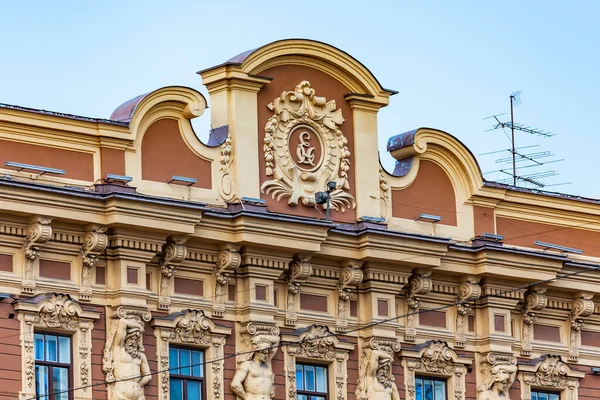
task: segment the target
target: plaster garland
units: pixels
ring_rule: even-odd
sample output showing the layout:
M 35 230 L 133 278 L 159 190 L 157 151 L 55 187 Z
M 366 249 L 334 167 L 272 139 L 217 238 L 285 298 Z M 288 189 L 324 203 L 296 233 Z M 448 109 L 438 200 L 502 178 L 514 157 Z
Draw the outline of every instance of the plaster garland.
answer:
M 537 314 L 546 307 L 547 303 L 546 289 L 534 287 L 529 289 L 526 293 L 522 311 L 523 318 L 522 335 L 522 344 L 521 355 L 530 355 L 532 350 L 533 330 L 533 326 L 537 318 Z
M 108 238 L 106 234 L 107 228 L 103 226 L 90 226 L 87 230 L 81 250 L 82 262 L 81 277 L 79 299 L 82 301 L 90 301 L 92 293 L 91 282 L 92 269 L 96 265 L 99 256 L 106 248 L 108 244 Z
M 351 262 L 342 269 L 338 283 L 338 312 L 336 324 L 336 330 L 342 332 L 348 330 L 348 323 L 349 305 L 352 288 L 357 286 L 363 279 L 363 273 L 361 267 L 362 263 L 355 262 Z
M 215 280 L 215 285 L 212 312 L 212 317 L 223 317 L 225 307 L 224 303 L 225 299 L 225 294 L 230 278 L 229 272 L 237 270 L 241 263 L 241 256 L 238 251 L 238 247 L 230 247 L 221 251 L 218 256 L 218 260 L 214 270 Z
M 49 241 L 52 236 L 52 228 L 51 226 L 52 218 L 44 216 L 36 216 L 31 219 L 28 226 L 23 249 L 24 261 L 21 293 L 28 295 L 32 295 L 35 291 L 36 286 L 35 279 L 35 273 L 36 269 L 39 264 L 39 257 L 41 253 L 41 246 Z
M 581 330 L 585 323 L 585 319 L 593 314 L 595 306 L 592 293 L 579 292 L 573 301 L 571 311 L 569 317 L 570 322 L 569 341 L 569 361 L 577 361 L 579 357 L 579 348 L 581 345 Z
M 161 275 L 159 293 L 159 303 L 158 308 L 162 310 L 169 310 L 171 301 L 170 298 L 172 290 L 172 284 L 177 267 L 184 261 L 187 254 L 187 249 L 185 245 L 187 238 L 179 237 L 170 237 L 163 246 L 160 262 Z
M 299 295 L 301 287 L 312 274 L 312 265 L 310 262 L 311 256 L 304 254 L 297 254 L 290 264 L 287 273 L 287 288 L 286 307 L 285 324 L 289 326 L 295 326 L 297 319 L 297 312 L 299 305 Z
M 416 272 L 411 275 L 409 279 L 409 288 L 407 294 L 407 304 L 408 308 L 407 317 L 407 321 L 405 331 L 405 341 L 414 341 L 416 334 L 416 328 L 420 305 L 421 305 L 421 296 L 429 293 L 432 288 L 432 282 L 430 273 L 424 272 Z
M 466 343 L 465 326 L 468 315 L 472 312 L 473 305 L 472 302 L 480 298 L 482 290 L 478 280 L 472 279 L 470 278 L 460 284 L 458 288 L 457 301 L 457 311 L 455 335 L 455 346 L 462 349 Z

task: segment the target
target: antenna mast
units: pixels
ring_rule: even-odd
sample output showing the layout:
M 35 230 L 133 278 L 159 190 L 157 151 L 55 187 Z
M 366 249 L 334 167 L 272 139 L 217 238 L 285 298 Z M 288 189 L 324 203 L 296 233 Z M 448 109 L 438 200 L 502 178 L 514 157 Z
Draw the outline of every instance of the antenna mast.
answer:
M 547 161 L 543 158 L 552 157 L 555 155 L 548 151 L 529 153 L 522 152 L 521 149 L 536 147 L 539 145 L 530 146 L 516 147 L 515 142 L 515 130 L 539 136 L 548 137 L 555 136 L 550 132 L 537 129 L 514 122 L 514 107 L 522 104 L 520 97 L 521 90 L 509 94 L 510 106 L 510 122 L 503 122 L 499 119 L 503 114 L 497 114 L 483 119 L 489 119 L 493 118 L 495 122 L 494 126 L 486 131 L 509 128 L 511 129 L 511 133 L 510 137 L 505 133 L 511 144 L 510 149 L 490 152 L 480 155 L 488 155 L 507 151 L 511 153 L 511 157 L 497 159 L 495 163 L 500 163 L 505 164 L 512 161 L 512 173 L 503 168 L 487 173 L 502 173 L 510 176 L 510 178 L 500 180 L 499 182 L 504 183 L 512 182 L 513 186 L 517 186 L 518 183 L 529 184 L 537 187 L 541 187 L 561 185 L 566 183 L 548 185 L 539 179 L 558 175 L 555 171 L 551 170 L 531 173 L 526 175 L 517 175 L 517 167 L 522 169 L 543 166 L 541 165 L 563 161 L 556 159 Z

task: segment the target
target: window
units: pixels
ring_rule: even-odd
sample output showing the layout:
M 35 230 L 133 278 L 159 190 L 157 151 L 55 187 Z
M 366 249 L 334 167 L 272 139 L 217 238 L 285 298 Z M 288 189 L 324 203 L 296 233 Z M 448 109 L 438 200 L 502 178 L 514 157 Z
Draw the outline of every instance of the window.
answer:
M 205 398 L 204 371 L 204 352 L 200 350 L 170 347 L 169 352 L 170 384 L 170 400 L 201 400 Z
M 531 400 L 560 400 L 560 394 L 557 392 L 549 392 L 536 390 L 532 390 L 531 393 Z
M 35 333 L 34 338 L 35 360 L 35 373 L 36 397 L 51 400 L 68 400 L 69 398 L 70 369 L 71 365 L 71 338 L 69 337 L 40 333 Z
M 447 400 L 446 384 L 446 380 L 438 379 L 430 377 L 415 377 L 416 400 Z
M 326 366 L 304 364 L 296 364 L 296 374 L 297 396 L 297 400 L 328 400 L 327 368 Z

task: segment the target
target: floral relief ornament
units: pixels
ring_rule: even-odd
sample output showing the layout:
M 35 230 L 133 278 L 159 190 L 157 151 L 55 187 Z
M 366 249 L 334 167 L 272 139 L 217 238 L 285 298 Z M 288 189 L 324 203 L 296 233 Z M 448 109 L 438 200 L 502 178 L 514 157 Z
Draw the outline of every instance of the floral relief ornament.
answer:
M 274 114 L 266 124 L 263 150 L 266 168 L 266 175 L 274 178 L 263 183 L 261 191 L 279 201 L 284 198 L 288 198 L 288 204 L 295 205 L 301 202 L 305 206 L 316 207 L 315 193 L 324 190 L 328 182 L 336 182 L 336 187 L 330 194 L 330 202 L 333 209 L 343 212 L 347 209 L 353 209 L 357 206 L 354 197 L 348 192 L 350 188 L 348 177 L 351 153 L 348 148 L 348 141 L 339 128 L 344 119 L 334 100 L 328 101 L 323 97 L 318 97 L 308 81 L 301 81 L 293 91 L 285 91 L 267 106 Z

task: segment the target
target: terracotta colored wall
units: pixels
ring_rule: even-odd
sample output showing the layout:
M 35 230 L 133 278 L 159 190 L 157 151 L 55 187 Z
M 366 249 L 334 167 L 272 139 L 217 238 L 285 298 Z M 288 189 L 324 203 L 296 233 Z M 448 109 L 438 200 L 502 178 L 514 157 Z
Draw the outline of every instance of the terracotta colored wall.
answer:
M 106 341 L 106 327 L 105 308 L 97 306 L 93 309 L 101 314 L 100 319 L 95 322 L 92 332 L 92 358 L 91 383 L 98 383 L 103 381 L 105 377 L 102 368 L 102 364 L 103 352 Z M 92 390 L 93 400 L 105 400 L 107 397 L 106 386 L 102 384 L 93 387 Z M 85 308 L 89 307 L 87 304 Z
M 295 65 L 287 65 L 270 68 L 260 73 L 260 75 L 269 77 L 274 79 L 259 91 L 258 96 L 259 154 L 260 180 L 261 184 L 273 178 L 266 175 L 263 148 L 263 143 L 265 134 L 264 129 L 266 122 L 274 113 L 266 107 L 271 102 L 284 91 L 292 91 L 302 80 L 308 80 L 316 92 L 316 96 L 326 97 L 327 101 L 335 100 L 337 108 L 341 109 L 345 121 L 341 126 L 341 130 L 348 141 L 348 148 L 352 154 L 354 146 L 352 112 L 349 105 L 344 99 L 344 95 L 350 92 L 350 90 L 330 76 L 317 70 L 307 67 Z M 261 198 L 267 201 L 268 209 L 275 212 L 298 215 L 321 219 L 325 219 L 317 210 L 300 205 L 294 206 L 287 205 L 287 199 L 283 199 L 279 202 L 262 193 Z M 356 214 L 354 210 L 346 210 L 345 214 L 333 211 L 331 215 L 334 220 L 346 222 L 355 222 Z M 354 175 L 355 159 L 352 155 L 350 159 L 351 164 L 349 174 L 350 192 L 356 199 Z
M 109 174 L 126 175 L 125 170 L 125 152 L 120 150 L 108 148 L 100 148 L 101 160 L 101 177 L 104 178 Z
M 60 177 L 89 181 L 93 181 L 94 177 L 93 162 L 93 154 L 48 147 L 9 141 L 0 140 L 0 166 L 5 169 L 5 162 L 8 161 L 28 164 L 65 170 L 65 175 L 60 175 Z M 50 176 L 58 176 L 56 175 L 47 175 Z
M 41 277 L 45 277 L 64 280 L 71 280 L 71 264 L 66 262 L 60 262 L 51 260 L 39 259 L 39 274 Z
M 224 348 L 224 396 L 223 400 L 237 400 L 237 398 L 230 389 L 230 385 L 236 370 L 236 349 L 235 347 L 237 331 L 235 329 L 235 323 L 231 321 L 218 321 L 218 324 L 227 327 L 232 328 L 232 333 L 226 337 L 226 342 Z
M 594 232 L 580 229 L 560 227 L 552 225 L 498 217 L 496 221 L 498 234 L 505 235 L 504 243 L 514 245 L 540 248 L 534 245 L 534 241 L 541 241 L 579 249 L 583 250 L 585 255 L 598 257 L 600 254 L 600 232 Z
M 600 398 L 600 375 L 594 375 L 591 370 L 591 367 L 578 365 L 570 365 L 572 369 L 575 369 L 580 371 L 585 372 L 586 376 L 579 381 L 580 386 L 578 390 L 578 400 L 595 400 Z
M 410 186 L 403 190 L 392 190 L 392 216 L 394 217 L 414 220 L 421 214 L 428 214 L 442 216 L 442 221 L 438 224 L 457 226 L 456 205 L 455 193 L 451 181 L 442 168 L 430 161 L 420 161 L 419 170 L 414 182 Z
M 11 255 L 4 254 L 0 254 L 0 271 L 5 271 L 12 272 L 13 270 L 13 256 Z
M 2 342 L 0 345 L 0 374 L 2 385 L 0 389 L 0 400 L 13 400 L 18 398 L 18 393 L 21 389 L 21 359 L 20 336 L 20 324 L 15 315 L 13 318 L 9 318 L 9 314 L 14 314 L 13 306 L 9 304 L 9 300 L 4 300 L 0 302 L 0 335 Z
M 153 123 L 144 134 L 142 145 L 142 179 L 160 182 L 169 182 L 174 175 L 198 179 L 194 187 L 210 189 L 212 185 L 211 176 L 211 163 L 198 157 L 185 143 L 179 130 L 178 121 L 171 119 L 163 119 Z
M 486 207 L 478 206 L 473 206 L 474 220 L 474 235 L 479 236 L 485 233 L 495 233 L 495 222 L 494 209 Z

